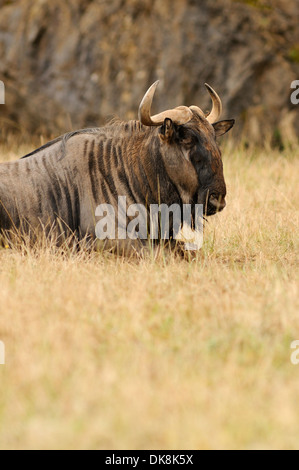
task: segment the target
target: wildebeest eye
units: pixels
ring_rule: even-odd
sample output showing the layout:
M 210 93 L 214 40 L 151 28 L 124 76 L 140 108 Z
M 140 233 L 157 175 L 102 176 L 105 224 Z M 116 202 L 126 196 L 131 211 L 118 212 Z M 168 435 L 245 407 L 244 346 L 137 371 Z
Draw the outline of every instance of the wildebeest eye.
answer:
M 179 139 L 179 144 L 189 148 L 193 146 L 195 143 L 193 136 L 191 135 L 183 129 L 180 129 L 178 137 Z

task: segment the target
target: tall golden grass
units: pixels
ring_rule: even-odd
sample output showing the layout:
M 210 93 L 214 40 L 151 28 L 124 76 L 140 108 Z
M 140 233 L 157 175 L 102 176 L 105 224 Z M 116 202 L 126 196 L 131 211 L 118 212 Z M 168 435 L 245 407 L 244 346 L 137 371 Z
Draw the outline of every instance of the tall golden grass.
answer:
M 6 366 L 0 366 L 0 448 L 5 449 L 65 449 L 224 449 L 299 448 L 299 367 L 291 364 L 291 342 L 299 338 L 298 237 L 299 194 L 298 177 L 299 167 L 298 148 L 283 151 L 235 149 L 229 142 L 224 151 L 224 164 L 228 190 L 227 209 L 210 219 L 206 227 L 203 248 L 195 258 L 183 259 L 164 251 L 156 257 L 150 254 L 139 259 L 129 260 L 105 254 L 69 251 L 56 248 L 50 243 L 35 249 L 27 245 L 0 251 L 0 338 L 6 346 Z M 27 151 L 26 147 L 17 149 L 1 148 L 0 161 L 13 159 Z

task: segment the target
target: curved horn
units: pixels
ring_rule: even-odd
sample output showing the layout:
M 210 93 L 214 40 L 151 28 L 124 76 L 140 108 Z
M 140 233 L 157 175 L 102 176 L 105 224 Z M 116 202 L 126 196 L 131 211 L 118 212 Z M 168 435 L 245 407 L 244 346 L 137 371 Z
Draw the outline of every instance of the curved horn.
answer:
M 157 87 L 160 81 L 157 81 L 149 88 L 140 104 L 138 116 L 142 124 L 148 126 L 159 126 L 163 124 L 165 119 L 168 118 L 172 120 L 175 123 L 179 125 L 185 124 L 191 120 L 193 116 L 192 111 L 188 107 L 182 106 L 178 107 L 174 109 L 165 111 L 155 116 L 151 116 L 151 108 L 154 95 Z
M 144 96 L 140 104 L 138 113 L 138 117 L 142 124 L 147 125 L 145 126 L 150 126 L 154 125 L 151 118 L 151 107 L 154 95 L 157 87 L 159 83 L 159 79 L 150 87 Z
M 220 116 L 222 112 L 222 103 L 220 98 L 214 89 L 206 83 L 205 85 L 212 99 L 213 105 L 212 111 L 211 112 L 206 118 L 210 124 L 212 124 L 218 121 Z

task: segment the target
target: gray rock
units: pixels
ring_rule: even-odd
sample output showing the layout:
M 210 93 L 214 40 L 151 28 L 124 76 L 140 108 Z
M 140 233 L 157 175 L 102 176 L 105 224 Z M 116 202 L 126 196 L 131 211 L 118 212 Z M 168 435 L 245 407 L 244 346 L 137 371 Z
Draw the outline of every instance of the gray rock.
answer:
M 219 93 L 224 102 L 224 117 L 238 119 L 234 135 L 239 139 L 243 134 L 249 142 L 261 142 L 274 136 L 282 140 L 297 140 L 299 128 L 298 107 L 291 104 L 291 82 L 299 78 L 299 0 L 200 0 L 76 0 L 61 2 L 57 0 L 0 0 L 0 79 L 6 84 L 6 106 L 0 107 L 0 127 L 3 136 L 7 129 L 47 134 L 58 134 L 76 128 L 101 125 L 110 116 L 116 114 L 125 119 L 136 118 L 139 103 L 148 86 L 157 79 L 161 81 L 154 104 L 156 111 L 183 104 L 188 105 L 196 104 L 206 110 L 211 106 L 203 84 L 208 81 Z

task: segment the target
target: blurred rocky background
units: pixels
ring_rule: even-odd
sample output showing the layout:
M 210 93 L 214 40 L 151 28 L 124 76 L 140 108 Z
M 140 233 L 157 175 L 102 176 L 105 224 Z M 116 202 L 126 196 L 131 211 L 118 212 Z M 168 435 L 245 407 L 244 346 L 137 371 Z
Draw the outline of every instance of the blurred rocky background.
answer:
M 237 118 L 237 125 L 233 133 L 236 139 L 243 137 L 249 142 L 261 143 L 270 138 L 274 144 L 299 139 L 299 107 L 291 104 L 291 82 L 299 78 L 299 0 L 63 0 L 0 0 L 0 78 L 6 85 L 6 106 L 0 106 L 0 120 L 1 138 L 5 139 L 8 131 L 52 136 L 77 128 L 102 125 L 110 115 L 116 114 L 123 119 L 136 118 L 140 100 L 150 84 L 160 78 L 160 86 L 155 98 L 154 111 L 160 111 L 170 107 L 195 104 L 206 110 L 210 107 L 209 97 L 204 87 L 205 81 L 214 86 L 224 101 L 224 118 Z

